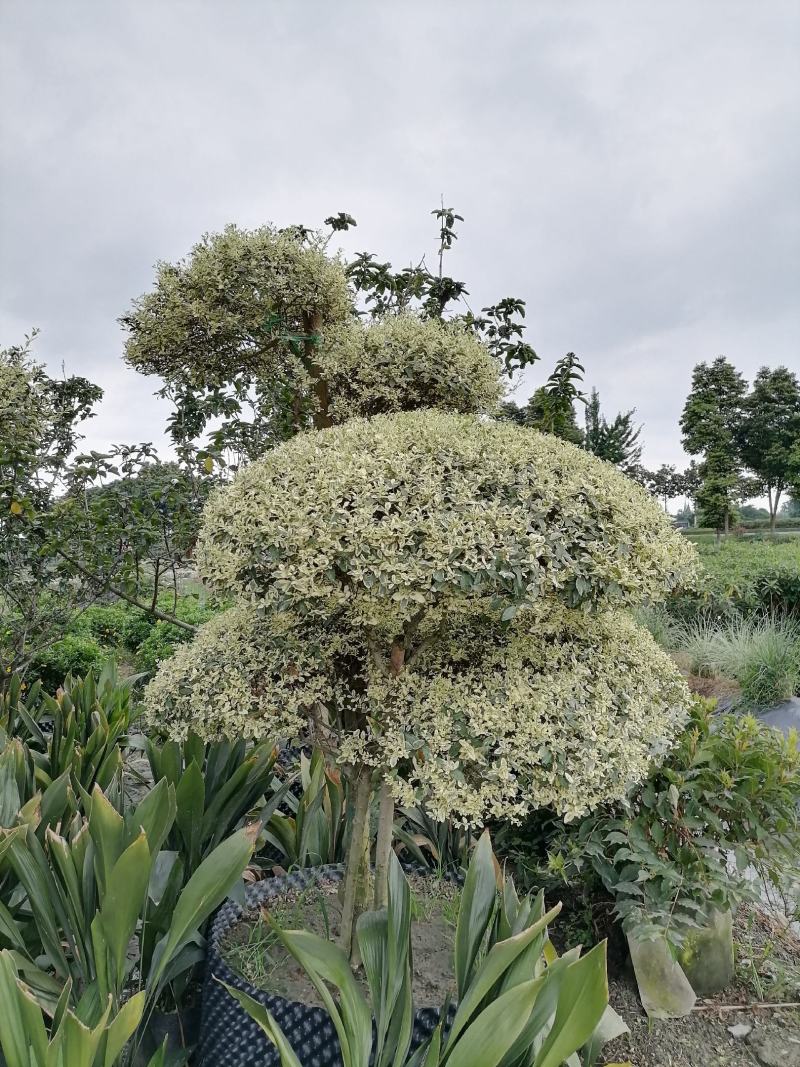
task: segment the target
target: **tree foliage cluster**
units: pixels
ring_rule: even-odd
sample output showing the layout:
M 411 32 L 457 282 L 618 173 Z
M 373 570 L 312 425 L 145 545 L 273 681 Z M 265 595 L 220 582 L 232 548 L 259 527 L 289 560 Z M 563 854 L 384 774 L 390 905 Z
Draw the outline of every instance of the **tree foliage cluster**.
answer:
M 781 501 L 788 493 L 800 497 L 800 384 L 796 375 L 785 367 L 761 367 L 750 388 L 743 377 L 728 360 L 720 355 L 711 364 L 701 363 L 694 368 L 691 391 L 685 404 L 681 420 L 684 448 L 692 455 L 702 457 L 699 466 L 700 479 L 695 498 L 705 524 L 727 531 L 735 515 L 738 502 L 763 493 L 768 499 L 770 526 L 773 532 Z

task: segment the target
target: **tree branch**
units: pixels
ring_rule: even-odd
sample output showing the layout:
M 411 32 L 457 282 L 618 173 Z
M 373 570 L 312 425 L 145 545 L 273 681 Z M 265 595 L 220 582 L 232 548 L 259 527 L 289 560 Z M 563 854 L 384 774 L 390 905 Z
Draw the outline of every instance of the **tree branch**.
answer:
M 150 605 L 144 604 L 123 590 L 113 585 L 106 579 L 101 579 L 86 568 L 77 560 L 61 549 L 55 548 L 56 553 L 86 578 L 102 586 L 101 592 L 110 592 L 140 610 L 145 614 L 174 625 L 192 634 L 197 633 L 197 627 L 177 618 L 176 616 L 165 613 Z

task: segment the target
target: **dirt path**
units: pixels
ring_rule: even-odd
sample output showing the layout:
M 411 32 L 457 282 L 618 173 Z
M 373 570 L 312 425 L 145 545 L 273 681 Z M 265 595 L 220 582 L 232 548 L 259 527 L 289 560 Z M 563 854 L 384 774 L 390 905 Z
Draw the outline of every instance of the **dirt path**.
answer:
M 758 1009 L 746 1011 L 696 1011 L 682 1020 L 649 1021 L 643 1013 L 634 987 L 626 982 L 615 981 L 611 983 L 611 1002 L 630 1028 L 631 1034 L 608 1045 L 604 1051 L 605 1062 L 629 1061 L 636 1067 L 800 1067 L 800 1010 L 776 1010 Z M 731 1003 L 723 996 L 718 1003 Z

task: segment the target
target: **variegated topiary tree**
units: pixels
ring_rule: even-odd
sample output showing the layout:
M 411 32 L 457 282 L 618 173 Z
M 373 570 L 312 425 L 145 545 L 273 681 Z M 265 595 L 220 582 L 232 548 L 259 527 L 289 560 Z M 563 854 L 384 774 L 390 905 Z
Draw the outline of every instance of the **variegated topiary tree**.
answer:
M 553 437 L 472 415 L 419 411 L 350 421 L 339 427 L 298 436 L 243 471 L 208 502 L 197 558 L 203 579 L 237 597 L 236 608 L 202 628 L 196 640 L 165 663 L 145 694 L 149 714 L 179 738 L 192 729 L 206 735 L 309 736 L 334 752 L 351 781 L 355 805 L 345 882 L 341 942 L 350 949 L 355 918 L 366 902 L 369 885 L 369 804 L 374 788 L 381 793 L 374 900 L 383 904 L 394 800 L 427 802 L 435 814 L 476 822 L 488 814 L 516 818 L 533 806 L 549 805 L 569 818 L 624 793 L 668 745 L 680 726 L 687 693 L 674 665 L 624 611 L 628 605 L 661 598 L 693 573 L 694 553 L 644 491 L 595 457 Z
M 259 415 L 244 433 L 246 454 L 260 454 L 264 447 L 308 427 L 325 428 L 351 417 L 428 407 L 464 412 L 492 410 L 501 399 L 501 349 L 494 355 L 464 319 L 455 322 L 409 312 L 393 313 L 366 325 L 358 318 L 344 265 L 327 251 L 329 237 L 303 228 L 264 226 L 250 232 L 231 225 L 222 232 L 205 236 L 182 262 L 159 264 L 155 287 L 137 300 L 120 322 L 128 329 L 125 358 L 137 370 L 164 378 L 164 393 L 177 402 L 178 412 L 170 425 L 176 441 L 199 436 L 211 420 L 232 415 L 248 398 Z

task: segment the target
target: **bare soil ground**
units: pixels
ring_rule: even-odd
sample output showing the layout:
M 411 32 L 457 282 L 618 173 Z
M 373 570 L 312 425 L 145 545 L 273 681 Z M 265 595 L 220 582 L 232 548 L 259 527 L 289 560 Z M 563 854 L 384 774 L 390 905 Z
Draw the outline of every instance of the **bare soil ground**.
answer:
M 631 1033 L 606 1047 L 606 1061 L 628 1061 L 636 1067 L 800 1067 L 800 1007 L 766 1007 L 761 1005 L 800 1004 L 800 940 L 783 918 L 756 906 L 742 906 L 737 913 L 734 931 L 738 979 L 732 987 L 713 998 L 697 1002 L 696 1010 L 683 1019 L 651 1021 L 643 1013 L 632 978 L 618 973 L 610 982 L 611 1003 L 627 1023 Z

